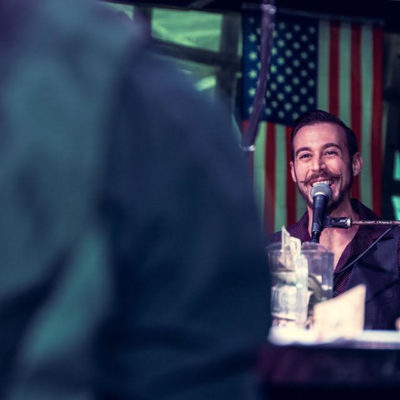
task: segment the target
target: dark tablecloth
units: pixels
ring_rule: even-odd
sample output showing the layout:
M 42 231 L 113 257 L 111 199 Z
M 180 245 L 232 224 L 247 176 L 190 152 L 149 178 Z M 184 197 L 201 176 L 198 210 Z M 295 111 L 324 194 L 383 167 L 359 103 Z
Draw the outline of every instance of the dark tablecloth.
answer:
M 264 395 L 270 399 L 297 399 L 336 399 L 340 400 L 349 399 L 357 399 L 361 396 L 374 397 L 378 400 L 384 395 L 386 400 L 400 396 L 400 343 L 396 342 L 368 341 L 343 341 L 339 342 L 321 345 L 304 345 L 300 344 L 278 345 L 271 343 L 267 343 L 262 350 L 259 372 Z

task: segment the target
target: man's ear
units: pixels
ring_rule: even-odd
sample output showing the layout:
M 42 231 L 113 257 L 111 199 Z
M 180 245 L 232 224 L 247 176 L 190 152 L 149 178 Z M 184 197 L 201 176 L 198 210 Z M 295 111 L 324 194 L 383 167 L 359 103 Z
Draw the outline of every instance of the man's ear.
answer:
M 290 161 L 290 170 L 293 182 L 296 183 L 297 181 L 294 169 L 294 165 L 293 161 Z
M 358 176 L 362 169 L 363 162 L 362 158 L 359 152 L 358 152 L 354 154 L 352 160 L 352 166 L 353 176 Z

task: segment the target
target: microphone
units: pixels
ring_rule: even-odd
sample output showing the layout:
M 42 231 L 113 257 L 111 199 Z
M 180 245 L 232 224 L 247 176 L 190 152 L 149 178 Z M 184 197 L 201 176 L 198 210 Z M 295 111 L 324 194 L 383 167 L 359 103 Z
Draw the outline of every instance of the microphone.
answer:
M 327 205 L 332 196 L 332 191 L 330 187 L 327 183 L 322 182 L 318 182 L 313 185 L 311 192 L 311 195 L 313 199 L 313 216 L 311 230 L 311 242 L 319 243 L 319 238 L 321 233 L 324 228 L 324 224 Z

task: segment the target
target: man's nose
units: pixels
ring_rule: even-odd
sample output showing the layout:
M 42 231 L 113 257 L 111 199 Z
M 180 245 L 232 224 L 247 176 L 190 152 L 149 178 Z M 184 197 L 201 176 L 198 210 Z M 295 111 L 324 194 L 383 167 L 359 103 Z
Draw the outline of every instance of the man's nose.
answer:
M 313 171 L 317 172 L 323 170 L 325 170 L 326 166 L 324 161 L 322 157 L 317 156 L 315 157 L 314 157 L 312 165 Z

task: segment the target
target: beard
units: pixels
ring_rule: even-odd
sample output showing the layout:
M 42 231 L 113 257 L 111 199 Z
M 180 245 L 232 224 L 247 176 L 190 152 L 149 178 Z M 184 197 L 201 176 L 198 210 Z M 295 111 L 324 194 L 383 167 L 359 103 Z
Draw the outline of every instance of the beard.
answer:
M 353 172 L 351 166 L 350 168 L 349 175 L 350 179 L 346 184 L 338 193 L 336 197 L 333 194 L 327 205 L 326 213 L 328 215 L 333 211 L 338 208 L 345 198 L 350 192 L 353 182 Z M 300 194 L 302 196 L 308 207 L 313 208 L 313 201 L 310 197 L 309 194 L 305 188 L 309 183 L 310 181 L 318 179 L 327 180 L 334 180 L 340 177 L 339 175 L 334 175 L 329 173 L 325 173 L 322 175 L 313 175 L 308 178 L 302 182 L 305 186 L 301 186 L 297 183 L 297 187 Z

